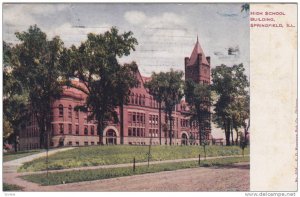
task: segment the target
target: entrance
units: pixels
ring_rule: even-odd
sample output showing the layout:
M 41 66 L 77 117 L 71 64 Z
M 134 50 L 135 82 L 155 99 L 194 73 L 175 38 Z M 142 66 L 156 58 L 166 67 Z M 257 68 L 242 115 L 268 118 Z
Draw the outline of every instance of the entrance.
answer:
M 106 144 L 115 145 L 117 144 L 117 136 L 115 131 L 111 129 L 107 131 L 106 136 Z
M 184 145 L 188 145 L 188 138 L 186 134 L 184 132 L 181 137 L 181 144 Z

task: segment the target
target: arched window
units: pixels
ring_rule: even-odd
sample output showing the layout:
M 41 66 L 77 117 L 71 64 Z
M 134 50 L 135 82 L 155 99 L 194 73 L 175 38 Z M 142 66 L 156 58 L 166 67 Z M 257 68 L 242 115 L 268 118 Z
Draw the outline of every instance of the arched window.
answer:
M 61 103 L 59 106 L 59 117 L 63 117 L 64 113 L 63 109 L 63 105 Z
M 72 118 L 72 107 L 73 106 L 69 105 L 68 110 L 68 117 L 71 118 Z

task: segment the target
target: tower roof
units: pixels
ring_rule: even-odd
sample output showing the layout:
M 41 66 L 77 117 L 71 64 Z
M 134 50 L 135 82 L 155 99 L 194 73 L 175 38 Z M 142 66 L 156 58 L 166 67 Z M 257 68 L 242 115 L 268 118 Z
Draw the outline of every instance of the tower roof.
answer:
M 197 37 L 197 41 L 195 45 L 191 55 L 189 59 L 188 65 L 193 65 L 195 64 L 197 60 L 198 54 L 202 54 L 202 61 L 201 63 L 208 65 L 209 65 L 209 64 L 203 51 L 202 47 L 201 47 L 199 42 L 198 39 L 198 35 Z

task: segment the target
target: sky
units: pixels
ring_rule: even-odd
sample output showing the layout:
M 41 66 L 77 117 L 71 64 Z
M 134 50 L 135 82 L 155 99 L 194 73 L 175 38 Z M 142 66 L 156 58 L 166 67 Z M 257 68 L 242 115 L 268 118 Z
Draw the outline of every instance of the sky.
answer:
M 250 41 L 249 26 L 249 17 L 247 13 L 241 12 L 241 4 L 214 4 L 192 3 L 187 4 L 169 3 L 111 3 L 47 4 L 3 4 L 3 40 L 13 44 L 19 42 L 15 36 L 15 32 L 26 31 L 30 25 L 38 24 L 42 31 L 46 33 L 49 39 L 55 36 L 60 36 L 67 48 L 74 44 L 77 46 L 86 39 L 88 33 L 103 33 L 115 25 L 122 32 L 132 31 L 139 44 L 133 52 L 128 56 L 120 59 L 121 63 L 136 61 L 143 76 L 150 76 L 152 72 L 167 71 L 171 68 L 178 70 L 184 70 L 184 57 L 189 57 L 197 40 L 197 36 L 206 56 L 211 56 L 211 68 L 223 64 L 230 66 L 237 64 L 243 63 L 245 67 L 247 76 L 249 76 L 250 52 L 249 39 Z M 228 48 L 234 48 L 239 51 L 232 55 L 228 55 Z

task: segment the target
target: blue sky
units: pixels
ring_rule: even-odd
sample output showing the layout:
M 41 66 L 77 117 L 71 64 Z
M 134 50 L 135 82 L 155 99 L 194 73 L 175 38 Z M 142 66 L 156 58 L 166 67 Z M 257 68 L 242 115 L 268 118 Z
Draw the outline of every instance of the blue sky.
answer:
M 166 71 L 172 68 L 178 70 L 184 70 L 184 57 L 190 56 L 198 35 L 200 43 L 206 56 L 211 56 L 211 61 L 212 67 L 222 64 L 230 65 L 242 63 L 245 65 L 247 75 L 249 76 L 249 65 L 250 51 L 249 42 L 250 38 L 249 29 L 249 16 L 245 13 L 241 13 L 241 4 L 199 4 L 191 3 L 187 4 L 169 3 L 161 3 L 157 4 L 143 3 L 135 4 L 131 3 L 117 4 L 94 3 L 82 4 L 3 4 L 3 40 L 7 42 L 16 43 L 17 41 L 14 32 L 27 30 L 30 25 L 37 24 L 50 38 L 57 35 L 61 37 L 67 47 L 73 44 L 78 45 L 86 39 L 87 32 L 101 33 L 107 30 L 112 26 L 117 26 L 120 32 L 129 31 L 133 32 L 139 43 L 135 52 L 132 52 L 130 56 L 119 60 L 122 62 L 136 61 L 142 74 L 146 76 L 150 76 L 152 72 Z M 228 55 L 227 51 L 229 47 L 239 48 L 239 52 L 234 55 Z

